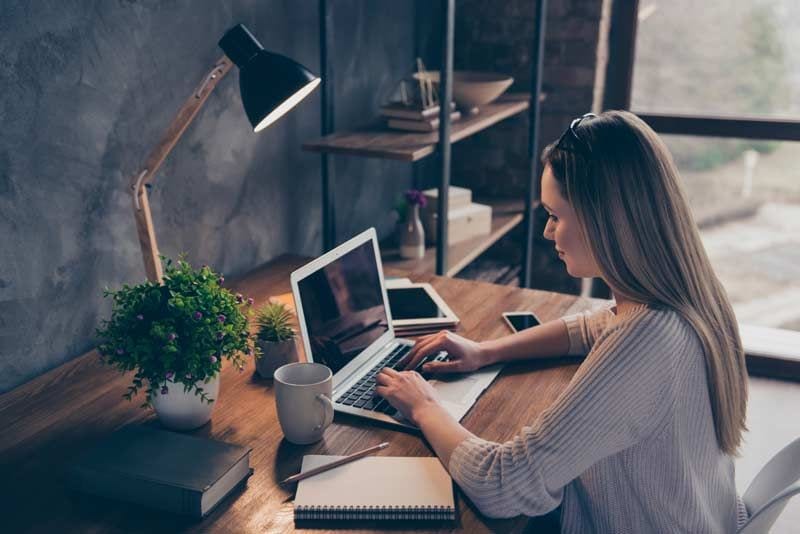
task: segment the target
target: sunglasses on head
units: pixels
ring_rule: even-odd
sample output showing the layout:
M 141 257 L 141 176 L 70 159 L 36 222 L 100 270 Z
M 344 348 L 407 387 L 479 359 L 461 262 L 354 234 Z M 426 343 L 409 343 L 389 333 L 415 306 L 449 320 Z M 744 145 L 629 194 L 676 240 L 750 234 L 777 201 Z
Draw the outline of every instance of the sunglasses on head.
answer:
M 568 128 L 563 133 L 556 144 L 556 148 L 570 152 L 582 154 L 588 158 L 593 154 L 590 146 L 586 140 L 581 138 L 577 132 L 577 128 L 584 119 L 591 119 L 598 116 L 590 112 L 572 120 Z

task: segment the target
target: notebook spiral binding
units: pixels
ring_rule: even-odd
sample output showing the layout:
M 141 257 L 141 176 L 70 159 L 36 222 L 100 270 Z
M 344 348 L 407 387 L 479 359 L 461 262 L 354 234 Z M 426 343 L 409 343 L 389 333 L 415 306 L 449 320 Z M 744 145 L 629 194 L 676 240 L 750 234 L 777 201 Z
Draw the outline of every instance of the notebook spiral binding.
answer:
M 402 519 L 421 520 L 455 520 L 455 510 L 449 507 L 439 506 L 415 507 L 395 506 L 379 507 L 345 506 L 340 507 L 318 506 L 302 507 L 295 507 L 295 520 L 340 520 L 357 519 L 380 520 L 398 520 Z

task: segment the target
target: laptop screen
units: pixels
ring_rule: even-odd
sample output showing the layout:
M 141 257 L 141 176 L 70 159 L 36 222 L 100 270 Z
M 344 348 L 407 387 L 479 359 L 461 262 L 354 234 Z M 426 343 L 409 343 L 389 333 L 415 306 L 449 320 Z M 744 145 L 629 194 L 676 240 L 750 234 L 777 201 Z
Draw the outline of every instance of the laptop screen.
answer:
M 374 249 L 373 242 L 369 240 L 298 282 L 298 289 L 303 309 L 313 361 L 325 364 L 336 373 L 371 344 L 387 332 L 389 328 Z

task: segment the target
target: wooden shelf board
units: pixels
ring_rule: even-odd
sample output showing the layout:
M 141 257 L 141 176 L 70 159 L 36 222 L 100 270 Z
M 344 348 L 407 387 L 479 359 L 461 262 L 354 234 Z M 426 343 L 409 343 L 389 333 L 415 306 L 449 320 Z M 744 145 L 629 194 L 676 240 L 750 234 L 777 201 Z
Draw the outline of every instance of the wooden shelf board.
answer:
M 302 144 L 304 150 L 408 161 L 416 161 L 434 153 L 436 149 L 439 132 L 421 133 L 390 130 L 381 122 L 359 130 L 339 132 Z M 450 142 L 454 143 L 478 132 L 500 121 L 526 110 L 529 106 L 530 95 L 526 93 L 512 93 L 501 96 L 497 101 L 484 105 L 476 115 L 466 116 L 451 124 Z
M 483 252 L 523 221 L 524 217 L 523 211 L 524 205 L 522 201 L 499 200 L 483 202 L 493 206 L 492 225 L 491 232 L 487 235 L 477 237 L 449 246 L 448 253 L 448 268 L 445 274 L 451 277 L 456 275 Z M 425 255 L 421 260 L 409 260 L 400 258 L 398 249 L 393 247 L 382 247 L 382 259 L 384 266 L 410 273 L 431 273 L 435 271 L 436 261 L 436 246 L 427 247 Z

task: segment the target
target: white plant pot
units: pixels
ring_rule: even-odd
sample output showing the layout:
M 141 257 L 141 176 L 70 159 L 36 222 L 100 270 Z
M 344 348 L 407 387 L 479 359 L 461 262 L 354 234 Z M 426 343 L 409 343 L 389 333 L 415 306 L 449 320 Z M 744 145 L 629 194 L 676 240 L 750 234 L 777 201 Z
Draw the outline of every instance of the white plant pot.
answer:
M 160 393 L 160 387 L 157 386 L 152 403 L 160 422 L 166 427 L 173 430 L 189 430 L 197 428 L 209 421 L 219 393 L 220 382 L 219 373 L 207 383 L 199 381 L 195 384 L 202 388 L 207 396 L 215 401 L 211 403 L 202 400 L 194 388 L 188 392 L 184 392 L 184 385 L 179 382 L 167 381 L 168 392 L 165 396 Z
M 262 356 L 256 360 L 256 370 L 259 375 L 264 378 L 272 378 L 276 369 L 286 364 L 300 361 L 299 360 L 296 343 L 297 339 L 293 338 L 282 342 L 268 342 L 259 340 L 258 343 L 262 353 Z

